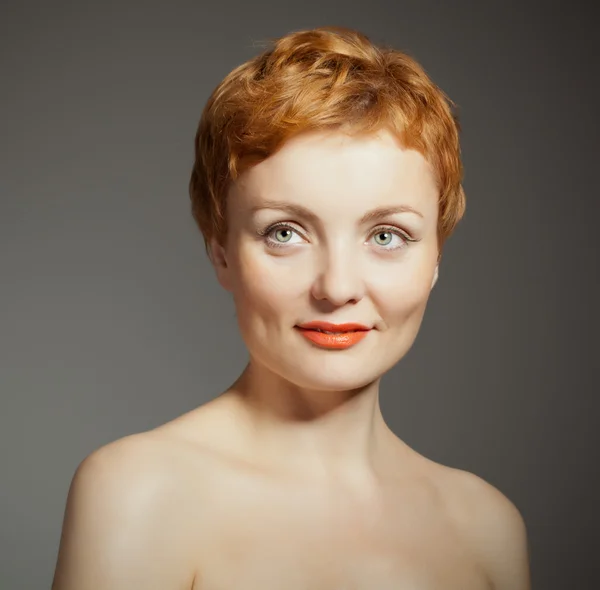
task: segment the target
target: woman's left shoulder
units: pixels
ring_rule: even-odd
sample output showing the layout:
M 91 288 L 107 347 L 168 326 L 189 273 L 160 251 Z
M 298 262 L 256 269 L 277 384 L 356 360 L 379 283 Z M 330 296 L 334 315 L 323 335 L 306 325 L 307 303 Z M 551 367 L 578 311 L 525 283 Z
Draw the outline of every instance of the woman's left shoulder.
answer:
M 480 476 L 468 471 L 454 468 L 445 468 L 443 474 L 445 491 L 449 495 L 454 508 L 475 525 L 484 522 L 486 526 L 496 529 L 508 529 L 504 532 L 517 532 L 524 527 L 524 522 L 520 512 L 515 503 L 495 486 Z
M 529 557 L 527 533 L 525 522 L 521 513 L 513 501 L 492 484 L 476 474 L 464 470 L 444 467 L 438 481 L 450 518 L 454 521 L 461 536 L 474 550 L 485 565 L 497 588 L 512 588 L 525 590 L 529 588 Z

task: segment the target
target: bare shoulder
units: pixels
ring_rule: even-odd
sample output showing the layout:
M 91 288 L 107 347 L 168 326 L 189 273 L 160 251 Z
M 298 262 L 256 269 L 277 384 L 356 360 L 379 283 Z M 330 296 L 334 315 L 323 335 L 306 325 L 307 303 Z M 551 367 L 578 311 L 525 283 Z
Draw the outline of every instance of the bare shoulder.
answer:
M 141 587 L 148 588 L 191 588 L 190 557 L 184 549 L 193 542 L 186 524 L 186 511 L 182 509 L 186 502 L 186 486 L 182 485 L 184 475 L 176 444 L 150 431 L 125 437 L 102 447 L 90 454 L 80 463 L 73 477 L 68 494 L 53 590 L 121 588 Z
M 94 488 L 104 487 L 108 497 L 123 503 L 132 502 L 138 503 L 144 497 L 146 501 L 157 501 L 164 493 L 173 491 L 174 477 L 181 466 L 181 449 L 171 439 L 151 431 L 127 436 L 112 442 L 96 450 L 84 459 L 77 469 L 74 480 L 84 485 L 87 480 L 94 480 Z
M 124 437 L 99 448 L 86 457 L 77 468 L 71 486 L 71 491 L 83 496 L 86 491 L 86 499 L 94 498 L 107 504 L 104 508 L 125 509 L 134 506 L 141 508 L 146 504 L 154 507 L 164 501 L 173 501 L 172 495 L 176 494 L 185 472 L 182 448 L 174 440 L 151 431 Z
M 514 503 L 493 485 L 475 474 L 460 469 L 444 468 L 438 481 L 443 488 L 442 493 L 447 499 L 447 505 L 450 516 L 455 523 L 461 535 L 473 549 L 486 569 L 494 585 L 495 590 L 530 590 L 529 555 L 527 533 L 523 517 Z

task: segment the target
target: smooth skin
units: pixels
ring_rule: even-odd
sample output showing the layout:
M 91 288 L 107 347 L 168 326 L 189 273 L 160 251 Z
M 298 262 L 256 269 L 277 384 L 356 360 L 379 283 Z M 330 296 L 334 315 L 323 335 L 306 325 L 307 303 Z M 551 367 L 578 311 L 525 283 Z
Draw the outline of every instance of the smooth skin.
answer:
M 434 463 L 406 445 L 386 425 L 379 406 L 380 378 L 406 354 L 416 338 L 440 266 L 437 237 L 438 191 L 433 171 L 420 153 L 404 149 L 388 131 L 355 137 L 339 132 L 307 132 L 287 142 L 281 150 L 240 177 L 228 194 L 228 236 L 223 245 L 211 241 L 211 256 L 219 282 L 234 298 L 240 331 L 249 352 L 249 364 L 232 386 L 212 401 L 156 429 L 122 438 L 93 452 L 78 467 L 69 492 L 53 590 L 282 590 L 530 590 L 526 528 L 518 509 L 501 492 L 474 474 Z M 373 329 L 361 342 L 345 350 L 325 350 L 303 338 L 294 326 L 311 320 L 364 323 Z

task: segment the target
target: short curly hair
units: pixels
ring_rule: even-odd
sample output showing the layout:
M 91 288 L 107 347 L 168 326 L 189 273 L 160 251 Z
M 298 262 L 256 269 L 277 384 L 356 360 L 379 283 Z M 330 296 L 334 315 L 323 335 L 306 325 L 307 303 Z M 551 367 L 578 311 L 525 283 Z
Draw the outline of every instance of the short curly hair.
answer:
M 322 27 L 290 33 L 273 41 L 269 49 L 231 71 L 215 89 L 205 105 L 195 138 L 195 159 L 189 185 L 193 216 L 203 236 L 207 250 L 213 237 L 222 244 L 227 233 L 226 198 L 230 184 L 245 171 L 272 155 L 290 138 L 304 131 L 344 130 L 354 134 L 374 132 L 384 128 L 390 130 L 405 148 L 418 150 L 427 160 L 435 172 L 439 190 L 438 246 L 440 253 L 444 243 L 464 214 L 465 197 L 462 185 L 463 170 L 459 140 L 459 124 L 453 102 L 433 83 L 420 64 L 408 55 L 392 48 L 374 45 L 363 33 L 342 27 Z

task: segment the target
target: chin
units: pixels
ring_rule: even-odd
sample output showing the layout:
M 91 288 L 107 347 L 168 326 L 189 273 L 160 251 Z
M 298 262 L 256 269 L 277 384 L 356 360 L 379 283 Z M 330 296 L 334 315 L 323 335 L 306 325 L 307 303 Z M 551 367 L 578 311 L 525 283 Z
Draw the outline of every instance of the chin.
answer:
M 299 387 L 319 391 L 349 391 L 364 387 L 380 379 L 396 362 L 390 361 L 386 363 L 384 359 L 379 358 L 377 363 L 338 353 L 329 353 L 321 358 L 314 358 L 300 357 L 284 359 L 279 355 L 266 364 L 270 370 L 281 378 Z
M 282 378 L 300 388 L 317 391 L 330 392 L 337 392 L 350 391 L 366 387 L 379 379 L 382 375 L 372 375 L 344 374 L 340 375 L 334 374 L 316 376 L 305 372 L 297 372 L 293 374 L 279 374 Z
M 375 340 L 369 342 L 365 340 L 352 347 L 342 350 L 329 350 L 301 343 L 278 342 L 274 339 L 258 338 L 250 338 L 245 341 L 255 365 L 261 366 L 274 376 L 298 387 L 320 391 L 349 391 L 365 387 L 377 381 L 405 356 L 414 341 L 414 333 L 392 334 L 379 341 Z

